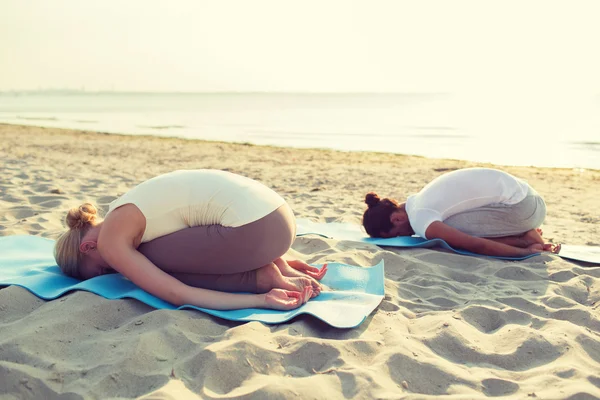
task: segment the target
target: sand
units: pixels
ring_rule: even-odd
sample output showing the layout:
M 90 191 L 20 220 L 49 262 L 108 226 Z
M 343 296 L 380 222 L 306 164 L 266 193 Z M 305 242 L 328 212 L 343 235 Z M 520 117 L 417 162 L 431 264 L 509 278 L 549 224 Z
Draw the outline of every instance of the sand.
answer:
M 225 398 L 285 399 L 400 398 L 499 398 L 577 399 L 600 398 L 600 267 L 574 263 L 549 254 L 518 262 L 499 261 L 425 249 L 397 250 L 352 242 L 308 237 L 296 239 L 291 253 L 313 264 L 336 261 L 365 267 L 386 260 L 386 297 L 377 310 L 358 328 L 347 330 L 334 329 L 308 315 L 273 327 L 256 322 L 239 324 L 192 311 L 155 310 L 134 300 L 107 300 L 87 292 L 77 292 L 46 302 L 15 286 L 0 289 L 0 397 L 10 399 L 33 398 Z M 90 199 L 105 209 L 109 202 L 142 180 L 158 174 L 182 168 L 215 168 L 235 172 L 258 180 L 275 189 L 289 201 L 297 216 L 323 222 L 360 222 L 364 193 L 370 190 L 400 198 L 414 192 L 443 171 L 485 164 L 388 154 L 306 150 L 149 137 L 116 135 L 0 124 L 0 235 L 32 234 L 55 239 L 62 230 L 64 214 L 69 207 Z M 600 245 L 600 171 L 525 167 L 501 167 L 529 181 L 546 199 L 549 210 L 544 232 L 555 243 Z

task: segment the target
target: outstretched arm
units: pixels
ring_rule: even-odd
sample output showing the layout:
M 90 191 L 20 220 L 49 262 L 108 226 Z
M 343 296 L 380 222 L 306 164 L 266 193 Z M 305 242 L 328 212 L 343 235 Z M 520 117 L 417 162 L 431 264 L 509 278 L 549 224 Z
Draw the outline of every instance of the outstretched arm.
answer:
M 483 255 L 511 257 L 521 257 L 541 252 L 541 248 L 535 247 L 521 248 L 483 238 L 472 236 L 462 232 L 440 221 L 435 221 L 429 225 L 426 231 L 426 235 L 428 239 L 438 238 L 447 242 L 450 246 Z
M 284 310 L 296 309 L 310 299 L 312 292 L 311 287 L 306 287 L 303 292 L 298 292 L 280 289 L 273 289 L 267 293 L 261 294 L 237 294 L 193 287 L 185 284 L 161 270 L 135 249 L 122 245 L 113 244 L 105 260 L 116 270 L 121 273 L 142 289 L 172 304 L 179 306 L 186 304 L 218 310 L 226 310 L 248 308 L 266 308 Z
M 135 248 L 136 238 L 140 237 L 145 227 L 145 220 L 141 214 L 131 209 L 118 209 L 111 213 L 104 222 L 98 241 L 98 250 L 103 258 L 111 267 L 125 276 L 142 289 L 176 306 L 187 304 L 205 308 L 224 310 L 247 308 L 270 308 L 286 310 L 297 308 L 308 300 L 313 291 L 306 287 L 303 293 L 278 289 L 274 289 L 265 294 L 237 294 L 193 287 L 185 284 L 172 276 L 161 270 Z
M 186 304 L 207 308 L 223 310 L 259 307 L 265 307 L 265 296 L 258 294 L 234 294 L 193 287 L 185 284 L 161 270 L 135 249 L 125 244 L 112 241 L 108 243 L 102 243 L 102 254 L 106 261 L 117 271 L 125 276 L 142 289 L 174 305 L 179 306 Z

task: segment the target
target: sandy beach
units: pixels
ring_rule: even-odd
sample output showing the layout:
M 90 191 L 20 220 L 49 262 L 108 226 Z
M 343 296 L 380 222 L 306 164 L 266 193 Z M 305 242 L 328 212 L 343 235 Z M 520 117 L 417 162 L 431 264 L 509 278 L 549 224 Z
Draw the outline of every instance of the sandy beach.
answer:
M 357 329 L 339 330 L 307 315 L 284 324 L 234 323 L 193 311 L 157 310 L 133 300 L 108 300 L 87 292 L 74 292 L 53 301 L 43 301 L 22 288 L 11 286 L 0 289 L 0 399 L 150 398 L 339 399 L 453 398 L 576 399 L 600 398 L 600 267 L 571 262 L 549 254 L 515 262 L 463 256 L 433 249 L 398 250 L 347 241 L 302 236 L 295 241 L 292 254 L 311 263 L 339 262 L 366 267 L 385 259 L 387 296 L 376 311 Z M 404 198 L 447 170 L 488 164 L 378 153 L 356 153 L 325 150 L 309 150 L 141 136 L 130 136 L 0 124 L 0 236 L 27 234 L 55 239 L 64 230 L 63 219 L 68 208 L 90 200 L 105 209 L 112 200 L 145 179 L 177 169 L 212 168 L 234 172 L 262 182 L 284 196 L 298 217 L 324 222 L 361 222 L 364 193 L 375 189 L 380 195 Z M 546 200 L 549 212 L 543 228 L 545 238 L 556 243 L 600 246 L 600 171 L 525 167 L 498 167 L 528 181 Z

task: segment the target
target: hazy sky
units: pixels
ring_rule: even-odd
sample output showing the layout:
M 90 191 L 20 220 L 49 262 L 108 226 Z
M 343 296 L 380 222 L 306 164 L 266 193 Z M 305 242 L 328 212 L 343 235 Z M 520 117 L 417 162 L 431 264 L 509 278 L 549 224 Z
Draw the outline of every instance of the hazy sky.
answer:
M 472 91 L 600 93 L 600 22 L 600 1 L 415 1 L 249 0 L 93 1 L 71 0 L 0 0 L 0 90 L 69 87 L 90 90 L 175 91 L 319 91 L 332 92 L 397 91 Z

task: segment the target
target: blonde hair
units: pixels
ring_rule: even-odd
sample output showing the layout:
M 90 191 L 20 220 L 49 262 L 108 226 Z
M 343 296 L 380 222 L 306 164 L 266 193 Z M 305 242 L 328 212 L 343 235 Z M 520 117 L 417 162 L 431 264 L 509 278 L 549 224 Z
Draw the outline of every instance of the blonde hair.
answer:
M 100 221 L 97 208 L 92 203 L 85 203 L 78 207 L 71 208 L 68 212 L 65 220 L 69 230 L 63 233 L 58 239 L 55 245 L 54 252 L 55 260 L 65 275 L 73 277 L 79 278 L 79 271 L 78 267 L 81 261 L 82 256 L 80 250 L 81 241 L 86 232 Z

